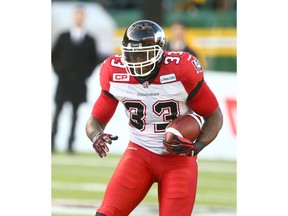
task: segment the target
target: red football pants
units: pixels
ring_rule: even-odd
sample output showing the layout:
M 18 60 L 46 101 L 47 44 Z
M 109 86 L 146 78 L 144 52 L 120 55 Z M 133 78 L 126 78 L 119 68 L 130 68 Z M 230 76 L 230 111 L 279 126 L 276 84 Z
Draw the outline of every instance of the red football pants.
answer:
M 128 216 L 133 210 L 143 199 L 148 192 L 154 182 L 158 183 L 159 216 L 179 215 L 184 216 L 191 216 L 195 200 L 198 174 L 198 169 L 196 157 L 191 157 L 175 155 L 157 155 L 137 145 L 130 142 L 116 168 L 106 189 L 103 201 L 100 207 L 97 211 L 108 216 Z

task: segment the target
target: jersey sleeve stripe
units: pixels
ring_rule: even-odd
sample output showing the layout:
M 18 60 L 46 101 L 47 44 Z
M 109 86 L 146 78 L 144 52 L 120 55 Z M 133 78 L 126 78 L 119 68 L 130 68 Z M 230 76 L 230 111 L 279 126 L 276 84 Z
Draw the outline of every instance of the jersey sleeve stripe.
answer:
M 188 96 L 187 101 L 191 100 L 197 93 L 201 87 L 204 81 L 204 78 L 202 78 L 201 81 L 199 81 L 195 88 L 190 92 Z

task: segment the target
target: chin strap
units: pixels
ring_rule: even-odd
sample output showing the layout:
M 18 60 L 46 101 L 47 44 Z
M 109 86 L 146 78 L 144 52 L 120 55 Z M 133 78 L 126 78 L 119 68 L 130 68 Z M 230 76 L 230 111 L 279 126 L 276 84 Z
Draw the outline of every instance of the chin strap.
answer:
M 144 88 L 147 88 L 153 81 L 157 76 L 161 68 L 162 63 L 164 58 L 164 53 L 163 56 L 161 60 L 156 66 L 154 70 L 148 75 L 144 77 L 139 77 L 135 76 L 135 78 L 138 82 L 142 84 Z

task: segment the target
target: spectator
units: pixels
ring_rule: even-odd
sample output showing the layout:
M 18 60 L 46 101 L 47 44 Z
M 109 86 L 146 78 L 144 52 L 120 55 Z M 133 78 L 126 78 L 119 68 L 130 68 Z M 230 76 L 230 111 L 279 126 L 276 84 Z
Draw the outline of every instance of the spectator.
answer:
M 170 39 L 167 43 L 167 50 L 174 51 L 183 51 L 187 52 L 191 54 L 197 58 L 201 61 L 204 68 L 205 68 L 206 64 L 205 57 L 196 51 L 197 50 L 188 46 L 185 40 L 186 30 L 186 25 L 184 21 L 177 21 L 173 23 L 170 28 L 170 35 L 171 35 Z
M 80 104 L 87 101 L 87 91 L 86 80 L 90 77 L 96 66 L 99 62 L 99 58 L 97 52 L 97 44 L 95 39 L 87 33 L 84 25 L 85 17 L 85 9 L 81 6 L 77 6 L 73 14 L 73 23 L 69 30 L 65 31 L 58 37 L 54 46 L 52 49 L 52 66 L 58 78 L 58 82 L 55 97 L 56 108 L 52 125 L 52 138 L 51 142 L 52 153 L 55 149 L 55 137 L 57 133 L 58 122 L 59 116 L 62 110 L 64 103 L 67 102 L 71 103 L 73 111 L 72 116 L 72 121 L 71 125 L 67 151 L 70 153 L 74 153 L 73 145 L 75 138 L 75 130 L 77 119 L 77 112 Z
M 186 26 L 184 22 L 180 21 L 176 21 L 171 25 L 170 30 L 171 37 L 167 45 L 167 50 L 176 51 L 183 51 L 188 52 L 196 57 L 197 57 L 197 54 L 195 50 L 188 47 L 185 40 L 186 28 Z

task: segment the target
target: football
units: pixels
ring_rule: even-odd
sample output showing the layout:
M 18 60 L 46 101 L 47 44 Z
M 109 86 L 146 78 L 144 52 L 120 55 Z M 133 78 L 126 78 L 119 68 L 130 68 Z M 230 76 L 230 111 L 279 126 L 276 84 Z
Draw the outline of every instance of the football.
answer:
M 197 115 L 193 114 L 186 114 L 178 117 L 168 124 L 168 125 L 165 130 L 165 138 L 164 136 L 165 141 L 171 144 L 176 144 L 176 143 L 173 139 L 174 134 L 181 137 L 186 138 L 193 142 L 197 139 L 201 131 L 203 122 L 201 117 Z

